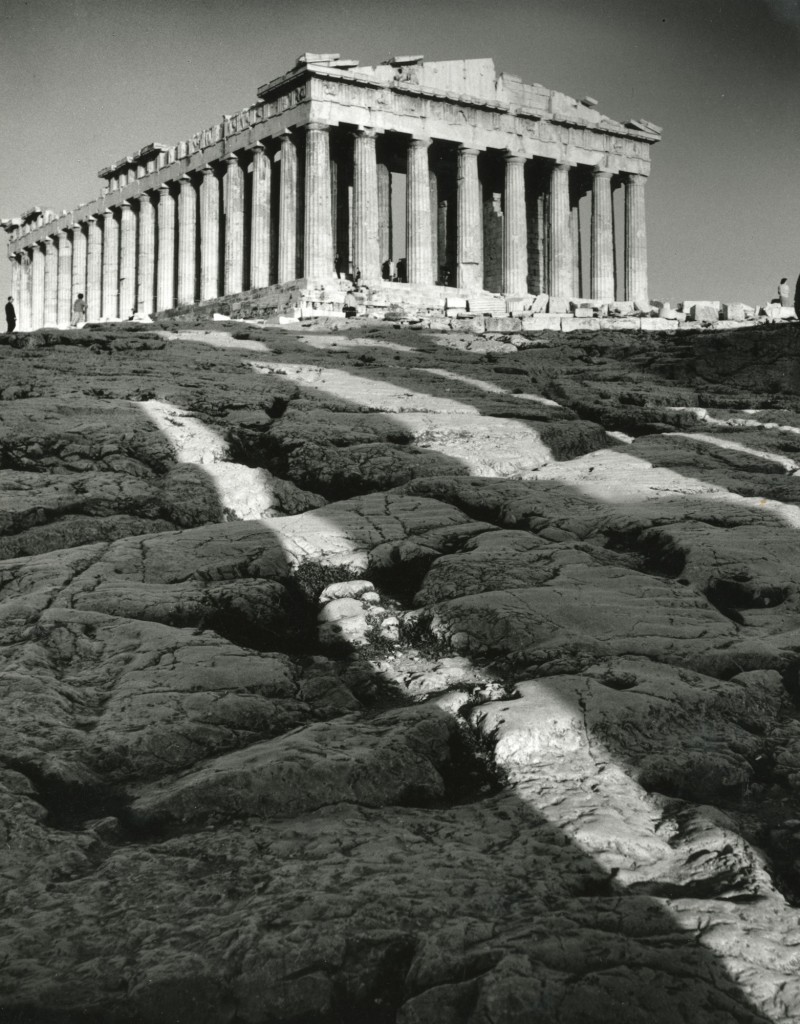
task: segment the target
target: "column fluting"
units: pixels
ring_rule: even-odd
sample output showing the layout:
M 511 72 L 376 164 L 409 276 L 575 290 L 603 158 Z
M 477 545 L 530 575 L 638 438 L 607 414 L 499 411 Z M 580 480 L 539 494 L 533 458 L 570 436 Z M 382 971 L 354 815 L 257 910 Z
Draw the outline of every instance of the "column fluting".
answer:
M 32 295 L 31 304 L 32 308 L 31 321 L 31 329 L 38 329 L 44 325 L 44 298 L 45 294 L 44 283 L 45 258 L 44 251 L 40 244 L 35 244 L 32 250 Z
M 505 157 L 505 181 L 503 211 L 503 293 L 510 295 L 522 295 L 527 293 L 527 224 L 524 175 L 525 161 L 524 156 L 508 153 Z
M 159 311 L 173 308 L 175 304 L 175 200 L 167 184 L 158 187 L 159 199 L 157 210 L 157 243 L 158 255 L 157 278 L 157 307 Z
M 329 280 L 334 274 L 334 263 L 331 202 L 330 145 L 328 124 L 312 122 L 306 126 L 305 193 L 304 216 L 304 276 L 311 281 Z
M 179 180 L 180 186 L 178 201 L 178 266 L 177 299 L 178 305 L 191 304 L 195 302 L 197 197 L 193 182 L 188 175 L 182 175 Z
M 120 230 L 119 308 L 119 314 L 122 319 L 127 319 L 136 311 L 136 222 L 135 215 L 130 202 L 124 201 L 121 205 Z
M 597 168 L 593 171 L 592 190 L 591 237 L 590 265 L 591 269 L 591 299 L 596 300 L 613 300 L 615 294 L 614 281 L 612 205 L 611 182 L 611 171 Z
M 224 295 L 240 293 L 243 288 L 244 246 L 244 178 L 242 168 L 235 154 L 230 154 L 225 158 L 224 205 L 225 209 L 224 270 Z
M 202 178 L 200 186 L 200 300 L 216 298 L 219 294 L 220 216 L 220 183 L 212 165 L 206 165 L 202 170 Z
M 71 304 L 69 314 L 71 322 L 72 314 L 72 307 L 79 294 L 83 294 L 85 302 L 87 287 L 87 236 L 84 232 L 82 223 L 78 223 L 73 226 L 72 243 L 72 257 Z
M 361 128 L 355 133 L 353 143 L 353 273 L 359 270 L 363 279 L 368 282 L 379 280 L 381 276 L 380 269 L 378 183 L 376 156 L 376 133 L 374 129 Z
M 378 258 L 381 271 L 385 262 L 392 259 L 393 246 L 392 231 L 392 182 L 390 169 L 384 162 L 378 161 L 377 167 L 378 217 L 379 251 Z
M 407 178 L 407 275 L 409 283 L 420 284 L 433 284 L 431 232 L 430 186 L 428 153 L 431 139 L 411 138 L 408 149 Z
M 21 329 L 21 261 L 16 254 L 9 257 L 11 274 L 11 297 L 17 317 L 16 329 Z
M 32 283 L 30 250 L 26 249 L 21 253 L 20 268 L 20 304 L 18 312 L 18 327 L 22 330 L 30 330 L 32 321 L 31 310 L 31 293 Z
M 154 311 L 155 295 L 156 250 L 155 243 L 155 212 L 152 195 L 144 191 L 139 199 L 137 246 L 137 310 L 149 316 Z
M 60 230 L 58 234 L 58 272 L 57 295 L 57 316 L 56 320 L 59 327 L 65 328 L 70 325 L 72 273 L 72 242 L 66 230 Z
M 550 182 L 549 211 L 549 289 L 551 297 L 570 298 L 572 291 L 573 260 L 570 216 L 569 171 L 570 165 L 566 163 L 556 163 L 552 169 Z
M 118 289 L 119 269 L 119 226 L 112 209 L 108 208 L 103 212 L 102 304 L 102 319 L 116 319 L 119 314 L 118 301 L 119 293 Z
M 297 155 L 295 143 L 288 129 L 281 135 L 279 221 L 278 276 L 279 283 L 283 283 L 296 279 L 297 244 Z
M 51 327 L 57 326 L 58 322 L 58 253 L 53 236 L 49 236 L 44 240 L 45 248 L 44 291 L 44 326 Z
M 461 145 L 458 152 L 457 193 L 457 285 L 461 289 L 478 290 L 483 287 L 483 257 L 482 204 L 478 168 L 478 150 Z
M 644 175 L 628 174 L 625 183 L 625 237 L 624 260 L 624 295 L 626 300 L 646 304 L 648 300 L 648 277 L 644 188 L 647 179 Z
M 102 316 L 102 293 L 103 237 L 100 219 L 95 216 L 89 219 L 87 233 L 86 301 L 87 305 L 86 315 L 87 321 L 99 321 Z
M 251 248 L 250 261 L 250 288 L 261 288 L 269 285 L 271 269 L 270 255 L 271 197 L 271 161 L 263 144 L 259 141 L 252 149 L 252 198 L 250 244 Z

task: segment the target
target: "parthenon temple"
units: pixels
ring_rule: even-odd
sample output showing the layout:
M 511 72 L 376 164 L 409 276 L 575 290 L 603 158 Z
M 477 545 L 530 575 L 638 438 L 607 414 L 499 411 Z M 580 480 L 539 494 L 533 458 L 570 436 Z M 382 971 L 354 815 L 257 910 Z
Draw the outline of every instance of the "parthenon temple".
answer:
M 289 72 L 259 88 L 256 103 L 172 147 L 151 143 L 98 172 L 104 184 L 101 197 L 62 215 L 37 207 L 2 223 L 9 236 L 13 294 L 21 330 L 68 325 L 75 296 L 85 294 L 88 320 L 123 319 L 201 303 L 210 309 L 219 298 L 249 291 L 277 309 L 289 295 L 321 289 L 329 298 L 339 296 L 353 278 L 398 297 L 428 294 L 432 289 L 476 301 L 482 294 L 647 301 L 645 194 L 652 144 L 660 140 L 660 129 L 644 119 L 620 123 L 600 114 L 593 99 L 576 100 L 509 74 L 497 74 L 491 58 L 426 62 L 417 56 L 397 57 L 371 68 L 333 54 L 304 54 Z M 616 188 L 623 188 L 625 197 L 615 204 Z

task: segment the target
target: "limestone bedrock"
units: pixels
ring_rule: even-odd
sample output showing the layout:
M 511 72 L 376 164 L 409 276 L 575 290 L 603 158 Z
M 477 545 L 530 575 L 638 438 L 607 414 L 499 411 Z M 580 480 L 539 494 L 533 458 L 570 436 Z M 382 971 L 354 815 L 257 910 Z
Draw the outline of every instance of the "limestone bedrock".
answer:
M 800 721 L 796 708 L 800 639 L 798 327 L 790 324 L 677 334 L 569 333 L 477 345 L 473 332 L 438 334 L 402 322 L 316 323 L 276 327 L 196 322 L 4 336 L 0 351 L 0 837 L 0 1019 L 27 1024 L 350 1024 L 731 1024 L 789 1024 L 800 1019 L 800 859 Z

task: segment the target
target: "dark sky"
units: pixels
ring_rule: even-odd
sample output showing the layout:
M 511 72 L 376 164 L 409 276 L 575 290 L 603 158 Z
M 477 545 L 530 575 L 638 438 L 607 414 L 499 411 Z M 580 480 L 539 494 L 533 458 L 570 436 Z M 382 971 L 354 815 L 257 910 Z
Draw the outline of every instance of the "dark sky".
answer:
M 68 210 L 100 194 L 97 170 L 151 141 L 173 144 L 255 101 L 257 87 L 287 70 L 302 51 L 339 52 L 369 65 L 395 54 L 424 54 L 426 58 L 493 57 L 497 68 L 577 97 L 596 96 L 601 111 L 615 118 L 643 117 L 664 127 L 664 139 L 653 151 L 652 175 L 647 187 L 651 296 L 764 302 L 775 293 L 778 279 L 800 274 L 800 0 L 383 0 L 283 2 L 248 0 L 17 0 L 4 6 L 0 34 L 0 216 L 15 216 L 32 205 Z M 3 260 L 1 290 L 7 287 L 9 273 Z

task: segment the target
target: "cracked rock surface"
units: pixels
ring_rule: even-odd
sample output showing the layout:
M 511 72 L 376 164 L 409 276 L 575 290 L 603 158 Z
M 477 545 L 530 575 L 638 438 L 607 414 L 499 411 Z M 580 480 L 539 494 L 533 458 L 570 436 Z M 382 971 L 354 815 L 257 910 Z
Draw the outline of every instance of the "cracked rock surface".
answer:
M 800 442 L 795 325 L 636 338 L 573 333 L 537 343 L 411 329 L 402 323 L 322 322 L 281 327 L 171 323 L 4 337 L 0 357 L 0 1020 L 14 1024 L 594 1024 L 790 1024 L 800 1019 L 800 721 L 797 708 L 800 655 Z

